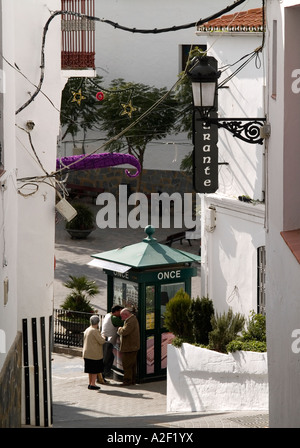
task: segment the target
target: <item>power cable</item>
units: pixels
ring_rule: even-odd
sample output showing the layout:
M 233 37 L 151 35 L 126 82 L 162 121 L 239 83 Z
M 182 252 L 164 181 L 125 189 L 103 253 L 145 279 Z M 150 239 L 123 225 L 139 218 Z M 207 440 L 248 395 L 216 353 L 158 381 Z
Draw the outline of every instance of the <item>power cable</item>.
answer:
M 35 92 L 27 102 L 17 110 L 16 114 L 18 113 L 30 104 L 41 90 L 41 88 L 44 78 L 45 59 L 44 50 L 46 36 L 50 23 L 57 15 L 68 14 L 97 21 L 103 22 L 126 31 L 149 33 L 159 33 L 171 31 L 175 31 L 179 29 L 185 29 L 192 26 L 198 26 L 201 24 L 214 19 L 235 8 L 246 0 L 239 0 L 241 1 L 236 1 L 228 7 L 209 17 L 192 24 L 184 25 L 177 27 L 149 30 L 138 30 L 134 28 L 130 29 L 125 27 L 122 27 L 113 22 L 82 14 L 66 11 L 58 11 L 54 12 L 47 22 L 44 28 L 43 33 L 41 57 L 41 72 L 40 81 Z M 91 153 L 93 154 L 97 152 L 122 136 L 150 113 L 156 108 L 186 75 L 186 69 L 181 77 L 168 92 L 146 111 L 134 122 L 125 129 L 95 150 Z M 43 178 L 42 183 L 47 178 L 55 178 L 55 174 L 60 174 L 65 168 L 63 167 L 54 173 L 49 174 L 45 172 L 47 176 L 35 177 L 35 181 Z M 256 50 L 245 63 L 240 67 L 226 80 L 223 83 L 227 82 L 231 78 L 246 65 L 253 56 L 257 54 L 257 50 Z M 85 154 L 80 160 L 91 155 L 92 154 Z M 29 139 L 32 149 L 34 149 L 30 137 Z M 250 55 L 245 55 L 241 60 Z M 22 74 L 19 69 L 17 70 Z M 26 178 L 28 181 L 30 178 Z
M 41 71 L 39 83 L 36 90 L 30 98 L 16 111 L 16 115 L 26 108 L 29 104 L 33 101 L 40 91 L 44 80 L 45 70 L 45 55 L 44 50 L 46 39 L 47 34 L 50 24 L 54 18 L 60 15 L 70 15 L 88 19 L 86 20 L 97 21 L 102 22 L 124 31 L 129 31 L 133 33 L 154 34 L 163 33 L 172 31 L 176 31 L 193 27 L 198 26 L 208 21 L 215 19 L 228 12 L 235 8 L 247 0 L 235 0 L 234 3 L 218 12 L 204 19 L 200 19 L 196 22 L 193 22 L 185 25 L 175 26 L 168 28 L 157 29 L 157 28 L 151 30 L 132 28 L 125 27 L 109 20 L 101 19 L 97 17 L 70 11 L 55 11 L 47 21 L 45 25 L 43 30 L 41 54 L 41 61 L 40 65 Z

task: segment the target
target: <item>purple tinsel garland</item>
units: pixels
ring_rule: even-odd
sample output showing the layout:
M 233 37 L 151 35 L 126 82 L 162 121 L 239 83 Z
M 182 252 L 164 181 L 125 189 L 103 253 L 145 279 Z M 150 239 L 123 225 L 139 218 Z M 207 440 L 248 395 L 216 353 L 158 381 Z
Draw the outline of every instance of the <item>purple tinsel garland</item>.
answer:
M 125 171 L 127 176 L 131 177 L 135 177 L 139 175 L 141 171 L 141 167 L 139 161 L 133 156 L 129 154 L 111 153 L 99 153 L 101 154 L 81 155 L 75 155 L 67 157 L 63 157 L 56 160 L 56 170 L 67 169 L 63 171 L 67 171 L 69 169 L 73 171 L 82 170 L 94 169 L 125 164 L 129 164 L 133 166 L 137 169 L 136 173 L 132 174 L 126 169 Z

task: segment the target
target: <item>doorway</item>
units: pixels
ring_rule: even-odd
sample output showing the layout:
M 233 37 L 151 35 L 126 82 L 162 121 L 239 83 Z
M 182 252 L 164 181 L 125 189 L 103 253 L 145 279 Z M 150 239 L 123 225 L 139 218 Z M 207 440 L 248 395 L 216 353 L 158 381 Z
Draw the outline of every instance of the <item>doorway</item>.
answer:
M 185 290 L 185 282 L 179 283 L 155 284 L 146 284 L 144 292 L 145 300 L 144 302 L 145 306 L 145 337 L 140 338 L 144 343 L 144 347 L 141 347 L 141 355 L 144 360 L 140 363 L 141 369 L 145 371 L 141 373 L 143 377 L 151 376 L 158 377 L 165 377 L 167 366 L 167 346 L 175 336 L 165 327 L 164 319 L 164 315 L 168 301 L 174 297 L 176 293 L 181 289 Z

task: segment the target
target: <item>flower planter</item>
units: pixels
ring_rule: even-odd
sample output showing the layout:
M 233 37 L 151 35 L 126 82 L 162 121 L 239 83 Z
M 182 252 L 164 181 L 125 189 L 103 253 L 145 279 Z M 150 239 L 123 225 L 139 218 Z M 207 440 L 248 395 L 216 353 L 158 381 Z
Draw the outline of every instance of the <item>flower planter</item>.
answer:
M 231 411 L 242 410 L 268 410 L 269 393 L 268 386 L 267 353 L 241 351 L 228 354 L 224 354 L 191 345 L 184 343 L 180 349 L 168 344 L 167 389 L 167 412 Z
M 59 320 L 60 324 L 66 329 L 66 331 L 78 334 L 84 332 L 87 327 L 89 326 L 89 322 L 77 322 L 60 319 Z
M 81 230 L 71 229 L 66 229 L 69 234 L 70 235 L 72 239 L 86 239 L 89 235 L 94 229 Z

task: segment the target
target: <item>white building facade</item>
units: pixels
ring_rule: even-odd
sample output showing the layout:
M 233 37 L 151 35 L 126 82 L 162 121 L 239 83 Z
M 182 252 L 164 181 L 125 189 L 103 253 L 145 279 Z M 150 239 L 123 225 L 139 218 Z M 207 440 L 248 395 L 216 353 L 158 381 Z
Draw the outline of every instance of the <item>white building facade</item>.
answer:
M 67 79 L 61 68 L 61 0 L 49 0 L 44 2 L 16 0 L 0 0 L 1 35 L 0 39 L 1 51 L 1 123 L 0 127 L 1 147 L 0 191 L 1 211 L 1 224 L 0 245 L 1 257 L 0 280 L 0 389 L 1 400 L 0 411 L 1 416 L 0 427 L 35 426 L 48 426 L 52 425 L 51 364 L 54 261 L 54 247 L 56 188 L 55 177 L 51 175 L 56 169 L 57 137 L 59 133 L 61 91 Z
M 271 127 L 271 134 L 267 148 L 267 193 L 266 197 L 267 221 L 266 246 L 267 252 L 267 282 L 266 291 L 267 313 L 267 333 L 270 399 L 270 427 L 300 428 L 300 391 L 299 378 L 300 346 L 299 342 L 300 330 L 300 276 L 299 257 L 300 237 L 300 210 L 298 189 L 300 182 L 299 170 L 300 162 L 299 142 L 300 138 L 300 61 L 299 44 L 300 2 L 290 0 L 269 0 L 266 2 L 268 63 L 268 78 L 266 94 L 266 105 Z
M 248 318 L 250 311 L 265 312 L 264 282 L 265 268 L 265 188 L 264 165 L 265 144 L 255 144 L 246 142 L 235 137 L 228 130 L 219 128 L 217 145 L 219 156 L 218 190 L 213 194 L 201 194 L 201 227 L 202 231 L 201 248 L 201 296 L 208 296 L 213 302 L 218 314 L 227 311 L 229 307 Z M 215 58 L 222 73 L 219 79 L 218 100 L 218 118 L 233 119 L 265 118 L 264 105 L 264 48 L 256 52 L 263 44 L 263 29 L 261 8 L 255 8 L 241 13 L 234 11 L 202 26 L 197 33 L 200 41 L 206 39 L 208 55 Z M 241 71 L 234 72 L 241 66 Z

